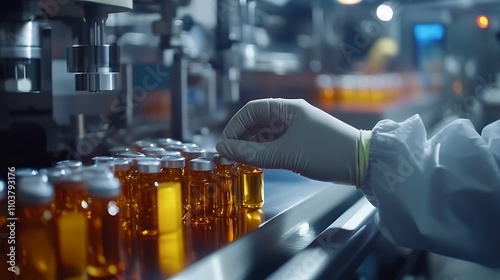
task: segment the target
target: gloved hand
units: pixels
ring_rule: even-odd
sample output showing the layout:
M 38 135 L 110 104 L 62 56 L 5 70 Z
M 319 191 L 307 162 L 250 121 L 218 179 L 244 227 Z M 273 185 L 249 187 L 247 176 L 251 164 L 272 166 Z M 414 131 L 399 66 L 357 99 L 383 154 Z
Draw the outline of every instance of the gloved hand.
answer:
M 286 169 L 312 179 L 355 185 L 359 184 L 358 173 L 358 142 L 360 138 L 360 131 L 302 100 L 272 99 L 263 99 L 249 102 L 233 116 L 223 131 L 221 139 L 216 146 L 217 151 L 224 156 L 245 164 L 270 169 Z

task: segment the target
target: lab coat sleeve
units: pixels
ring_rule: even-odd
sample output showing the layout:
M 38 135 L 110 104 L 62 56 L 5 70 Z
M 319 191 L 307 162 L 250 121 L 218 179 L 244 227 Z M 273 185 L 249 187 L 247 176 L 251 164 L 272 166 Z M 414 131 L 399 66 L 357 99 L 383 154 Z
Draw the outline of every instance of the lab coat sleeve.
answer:
M 462 119 L 454 121 L 428 140 L 421 118 L 417 115 L 401 123 L 385 120 L 381 121 L 374 127 L 370 145 L 368 165 L 361 189 L 368 199 L 378 210 L 375 218 L 381 232 L 387 239 L 400 246 L 421 250 L 425 250 L 451 257 L 475 262 L 490 267 L 500 267 L 500 120 L 489 125 L 483 130 L 481 135 L 476 132 L 470 121 Z

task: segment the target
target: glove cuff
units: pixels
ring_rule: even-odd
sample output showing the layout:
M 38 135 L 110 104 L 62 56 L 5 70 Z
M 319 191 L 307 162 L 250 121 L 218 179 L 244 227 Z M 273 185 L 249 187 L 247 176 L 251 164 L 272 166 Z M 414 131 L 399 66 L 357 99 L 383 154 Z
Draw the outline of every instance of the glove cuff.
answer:
M 359 189 L 361 186 L 368 166 L 369 158 L 370 142 L 372 135 L 372 131 L 368 131 L 360 130 L 360 138 L 358 144 L 358 165 L 356 177 L 356 187 Z

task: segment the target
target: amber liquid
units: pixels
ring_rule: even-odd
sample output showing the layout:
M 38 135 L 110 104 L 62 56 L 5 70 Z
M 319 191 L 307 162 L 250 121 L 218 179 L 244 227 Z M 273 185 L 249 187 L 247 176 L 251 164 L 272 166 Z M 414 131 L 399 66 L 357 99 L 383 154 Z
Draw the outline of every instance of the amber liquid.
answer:
M 57 275 L 56 242 L 55 238 L 56 234 L 54 221 L 52 212 L 50 210 L 51 206 L 49 205 L 32 206 L 25 205 L 19 215 L 18 229 L 16 239 L 17 252 L 16 255 L 16 261 L 19 271 L 19 275 L 17 279 L 24 280 L 53 280 L 58 279 Z
M 115 202 L 105 198 L 94 198 L 91 207 L 91 215 L 88 221 L 88 258 L 87 273 L 90 279 L 122 279 L 122 275 L 124 270 L 123 253 L 122 244 L 120 238 L 120 218 L 119 207 Z
M 160 178 L 159 180 L 160 184 L 165 182 L 174 183 L 179 185 L 178 189 L 180 193 L 180 196 L 178 200 L 176 200 L 172 207 L 176 208 L 175 212 L 180 206 L 181 213 L 181 217 L 183 220 L 186 216 L 186 205 L 188 200 L 187 197 L 187 184 L 185 180 L 183 168 L 163 168 L 160 174 Z M 175 187 L 176 193 L 177 191 L 177 187 Z
M 58 275 L 59 279 L 86 279 L 87 251 L 87 234 L 88 196 L 85 189 L 86 185 L 84 181 L 63 181 L 56 185 L 55 195 L 57 236 L 58 248 Z
M 159 258 L 159 236 L 149 236 L 145 235 L 139 237 L 139 246 L 140 250 L 139 259 L 140 275 L 142 280 L 162 280 L 166 278 L 163 274 L 160 267 Z
M 234 217 L 238 209 L 238 174 L 236 173 L 234 165 L 217 165 L 215 173 L 215 180 L 217 183 L 218 192 L 219 196 L 217 197 L 218 201 L 217 204 L 219 207 L 216 214 L 221 217 Z
M 241 209 L 238 213 L 237 223 L 236 228 L 237 226 L 237 238 L 241 237 L 258 228 L 265 219 L 263 211 L 260 209 L 255 210 L 251 209 Z
M 140 173 L 138 180 L 138 191 L 135 197 L 137 201 L 137 217 L 136 221 L 138 235 L 143 236 L 157 236 L 159 232 L 158 223 L 159 220 L 158 215 L 158 189 L 157 174 L 146 174 Z
M 185 246 L 185 238 L 182 229 L 177 230 L 177 231 L 166 234 L 160 234 L 159 239 L 159 263 L 162 274 L 166 277 L 170 277 L 182 271 L 187 265 Z
M 218 209 L 217 200 L 219 195 L 216 182 L 212 179 L 211 172 L 197 171 L 192 171 L 192 180 L 189 185 L 188 204 L 190 205 L 189 214 L 191 225 L 194 226 L 201 224 L 207 223 L 216 216 L 216 210 Z
M 125 267 L 124 272 L 124 278 L 128 280 L 134 280 L 139 279 L 139 277 L 136 265 L 138 252 L 138 246 L 136 241 L 134 227 L 133 223 L 134 217 L 132 193 L 133 180 L 136 180 L 132 174 L 132 171 L 119 171 L 115 172 L 115 177 L 119 179 L 122 187 L 121 193 L 118 199 L 118 205 L 120 209 L 121 233 L 123 247 L 125 255 L 124 258 Z
M 264 202 L 264 190 L 263 171 L 257 168 L 244 165 L 240 165 L 239 169 L 240 183 L 241 207 L 251 209 L 257 209 L 263 206 Z

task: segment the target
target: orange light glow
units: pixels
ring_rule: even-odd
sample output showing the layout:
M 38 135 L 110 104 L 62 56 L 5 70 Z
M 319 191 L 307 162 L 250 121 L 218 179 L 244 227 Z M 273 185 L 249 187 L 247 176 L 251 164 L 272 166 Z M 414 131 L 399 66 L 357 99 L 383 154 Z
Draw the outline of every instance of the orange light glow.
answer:
M 487 17 L 483 15 L 477 17 L 476 22 L 479 28 L 484 29 L 486 29 L 489 25 L 489 21 L 488 17 Z
M 463 89 L 463 86 L 461 82 L 459 81 L 455 81 L 453 84 L 453 89 L 454 93 L 458 95 L 462 93 Z

